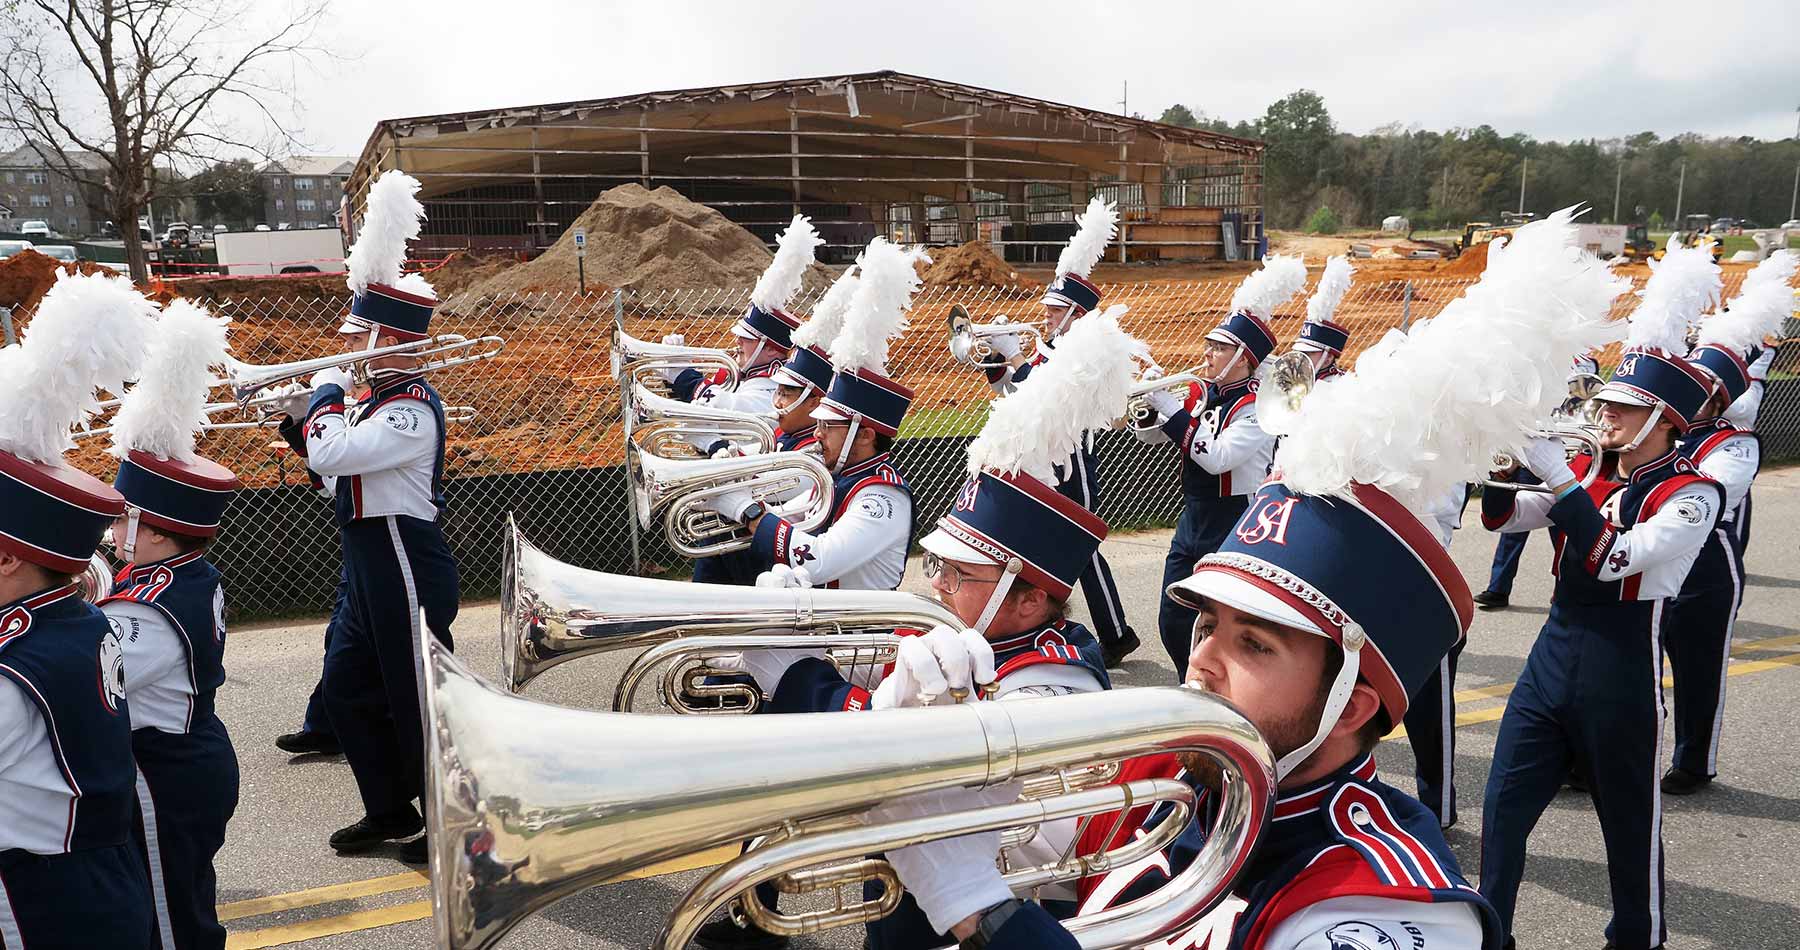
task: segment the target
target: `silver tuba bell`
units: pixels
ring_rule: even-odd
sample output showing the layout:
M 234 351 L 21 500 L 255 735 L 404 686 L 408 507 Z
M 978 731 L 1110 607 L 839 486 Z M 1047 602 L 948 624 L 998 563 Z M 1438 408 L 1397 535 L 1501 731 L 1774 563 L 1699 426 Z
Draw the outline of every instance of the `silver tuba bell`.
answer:
M 1226 702 L 1198 690 L 1170 687 L 865 713 L 704 720 L 585 711 L 531 702 L 502 692 L 474 675 L 428 633 L 421 638 L 431 890 L 437 947 L 459 950 L 493 947 L 527 916 L 594 884 L 650 865 L 763 836 L 771 838 L 705 875 L 676 905 L 651 948 L 682 950 L 706 917 L 763 881 L 818 874 L 853 887 L 864 879 L 895 880 L 885 861 L 856 859 L 913 843 L 1122 810 L 1144 802 L 1173 801 L 1171 812 L 1152 832 L 1115 850 L 1007 872 L 1007 881 L 1018 889 L 1085 876 L 1149 856 L 1184 829 L 1195 805 L 1191 787 L 1169 779 L 1142 780 L 899 822 L 863 824 L 858 813 L 903 795 L 945 789 L 996 785 L 1144 755 L 1191 751 L 1218 762 L 1223 774 L 1217 823 L 1194 862 L 1166 886 L 1129 904 L 1067 922 L 1085 948 L 1136 947 L 1193 924 L 1224 898 L 1256 845 L 1273 806 L 1273 755 L 1251 724 Z M 882 913 L 884 904 L 853 903 L 794 923 L 800 930 L 863 922 Z
M 1303 351 L 1291 350 L 1267 361 L 1263 366 L 1256 398 L 1257 422 L 1267 433 L 1278 436 L 1289 434 L 1296 413 L 1317 382 L 1317 371 L 1312 359 Z

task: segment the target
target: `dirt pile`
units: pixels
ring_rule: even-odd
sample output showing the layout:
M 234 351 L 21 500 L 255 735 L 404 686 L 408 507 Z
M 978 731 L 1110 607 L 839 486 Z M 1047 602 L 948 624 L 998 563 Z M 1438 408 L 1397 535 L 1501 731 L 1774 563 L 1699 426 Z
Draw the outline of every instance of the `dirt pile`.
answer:
M 689 288 L 744 288 L 753 286 L 773 257 L 759 238 L 710 207 L 691 201 L 666 185 L 650 191 L 635 183 L 618 186 L 602 193 L 560 238 L 537 259 L 493 276 L 473 288 L 474 293 L 489 295 L 543 291 L 574 291 L 577 287 L 577 263 L 572 230 L 582 227 L 587 233 L 586 284 L 590 291 L 618 286 L 649 294 Z M 806 283 L 810 290 L 828 286 L 833 276 L 828 269 L 816 264 Z
M 0 260 L 0 307 L 11 307 L 20 312 L 14 317 L 21 320 L 25 312 L 34 311 L 38 303 L 55 282 L 58 272 L 89 274 L 110 272 L 107 268 L 89 261 L 81 261 L 69 264 L 29 249 Z
M 457 251 L 452 253 L 437 266 L 424 272 L 424 276 L 432 285 L 441 301 L 475 287 L 516 266 L 520 261 L 511 253 L 481 253 L 470 251 Z
M 971 241 L 960 246 L 934 249 L 930 251 L 932 262 L 921 274 L 926 286 L 964 285 L 998 287 L 1036 287 L 1042 285 L 1023 276 L 996 254 L 988 244 L 978 241 Z

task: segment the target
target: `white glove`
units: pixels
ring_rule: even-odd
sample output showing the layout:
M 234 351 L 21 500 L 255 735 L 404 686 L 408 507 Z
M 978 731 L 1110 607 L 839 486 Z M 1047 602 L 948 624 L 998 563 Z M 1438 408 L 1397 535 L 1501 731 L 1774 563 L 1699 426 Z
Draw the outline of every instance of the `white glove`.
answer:
M 753 495 L 747 488 L 728 492 L 712 498 L 705 503 L 706 508 L 734 522 L 741 523 L 743 513 L 755 500 Z
M 809 588 L 814 585 L 806 568 L 793 568 L 783 564 L 778 564 L 757 576 L 755 586 L 761 588 Z
M 988 344 L 997 355 L 1005 359 L 1009 360 L 1019 355 L 1021 351 L 1021 339 L 1016 333 L 987 337 Z
M 657 375 L 665 382 L 672 385 L 676 379 L 685 369 L 685 367 L 664 367 L 656 370 Z
M 1183 401 L 1169 389 L 1165 388 L 1151 391 L 1145 397 L 1145 401 L 1164 419 L 1171 417 L 1182 408 Z
M 312 390 L 305 384 L 295 381 L 277 389 L 271 395 L 274 400 L 270 405 L 270 411 L 274 414 L 282 415 L 292 420 L 298 421 L 304 418 L 312 397 Z
M 1541 437 L 1528 440 L 1522 452 L 1524 465 L 1547 486 L 1561 486 L 1576 479 L 1567 462 L 1565 445 L 1561 440 Z
M 947 697 L 951 690 L 970 691 L 973 687 L 993 683 L 996 677 L 993 649 L 981 634 L 973 630 L 957 630 L 939 625 L 923 636 L 901 637 L 893 672 L 883 679 L 871 698 L 871 709 L 882 709 L 933 705 L 941 697 Z
M 681 346 L 685 345 L 685 339 L 683 334 L 676 333 L 667 334 L 662 337 L 661 342 L 666 345 L 677 346 Z
M 970 338 L 963 336 L 951 337 L 949 345 L 953 356 L 959 363 L 975 363 Z
M 330 367 L 314 374 L 311 379 L 310 386 L 315 391 L 325 385 L 337 385 L 346 393 L 350 392 L 353 384 L 349 372 L 339 367 Z
M 766 697 L 773 695 L 787 669 L 800 659 L 822 655 L 822 651 L 784 650 L 751 650 L 746 652 L 713 655 L 706 657 L 706 664 L 710 667 L 724 672 L 749 674 Z
M 886 857 L 895 869 L 904 888 L 911 893 L 937 933 L 947 932 L 956 924 L 974 914 L 1013 896 L 995 865 L 1000 843 L 998 831 L 933 841 L 887 852 Z M 1015 782 L 986 789 L 948 789 L 900 797 L 868 811 L 867 821 L 897 821 L 949 813 L 1017 801 L 1020 788 Z
M 740 456 L 745 453 L 740 451 L 738 447 L 730 444 L 725 444 L 711 453 L 710 458 L 715 459 L 731 458 Z

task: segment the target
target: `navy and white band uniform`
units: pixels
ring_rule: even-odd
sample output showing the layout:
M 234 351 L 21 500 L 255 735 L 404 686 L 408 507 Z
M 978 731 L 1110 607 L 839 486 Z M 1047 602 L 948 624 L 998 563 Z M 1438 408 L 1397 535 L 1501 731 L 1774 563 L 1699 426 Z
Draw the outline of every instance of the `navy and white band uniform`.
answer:
M 1049 359 L 1056 340 L 1071 323 L 1099 306 L 1102 294 L 1092 282 L 1073 274 L 1062 275 L 1048 288 L 1042 301 L 1048 328 L 1032 360 L 1023 358 L 1019 337 L 1003 336 L 990 341 L 1006 362 L 985 369 L 986 378 L 997 395 L 1004 395 L 1028 378 L 1033 368 Z M 1136 635 L 1130 629 L 1119 590 L 1105 556 L 1097 549 L 1088 568 L 1081 576 L 1080 585 L 1099 639 L 1110 650 L 1135 649 Z M 1097 511 L 1101 503 L 1098 458 L 1085 441 L 1072 456 L 1068 476 L 1056 482 L 1055 490 L 1091 511 Z
M 1164 420 L 1155 428 L 1136 431 L 1139 438 L 1149 443 L 1173 442 L 1180 454 L 1183 507 L 1164 567 L 1164 589 L 1189 575 L 1198 559 L 1217 550 L 1270 470 L 1276 442 L 1257 422 L 1255 403 L 1255 369 L 1275 347 L 1275 336 L 1264 322 L 1247 313 L 1236 313 L 1208 335 L 1209 355 L 1217 346 L 1234 348 L 1207 369 L 1216 374 L 1224 371 L 1226 383 L 1191 386 L 1186 400 L 1178 402 L 1163 390 L 1150 400 Z M 1196 613 L 1164 595 L 1159 608 L 1159 632 L 1176 670 L 1184 667 Z
M 9 948 L 151 947 L 151 897 L 145 864 L 133 840 L 136 776 L 132 755 L 131 713 L 124 689 L 123 652 L 117 635 L 99 609 L 82 600 L 71 577 L 85 568 L 107 525 L 124 511 L 123 499 L 109 486 L 65 466 L 34 463 L 0 451 L 0 552 L 22 560 L 19 571 L 0 579 L 11 596 L 0 607 L 0 943 Z M 32 591 L 36 583 L 33 564 L 49 573 L 50 585 Z
M 196 546 L 175 540 L 213 537 L 238 482 L 229 470 L 204 458 L 184 464 L 133 451 L 122 463 L 114 485 L 134 508 L 113 530 L 132 559 L 117 575 L 113 593 L 99 603 L 122 642 L 137 768 L 138 836 L 147 859 L 161 946 L 184 948 L 223 948 L 227 933 L 217 920 L 214 858 L 223 845 L 239 796 L 239 767 L 229 734 L 214 710 L 216 690 L 225 682 L 225 594 L 220 573 Z M 144 557 L 152 530 L 162 536 L 153 558 Z
M 349 605 L 354 618 L 329 645 L 324 677 L 326 706 L 361 793 L 367 817 L 395 828 L 417 824 L 412 802 L 423 792 L 424 767 L 415 662 L 421 606 L 432 633 L 447 646 L 458 605 L 458 567 L 441 530 L 445 434 L 442 401 L 423 376 L 395 373 L 376 379 L 367 400 L 346 408 L 345 374 L 329 371 L 316 377 L 304 425 L 308 466 L 331 484 L 349 580 Z M 351 318 L 340 331 L 359 338 L 422 339 L 435 302 L 373 284 L 353 301 Z M 405 369 L 407 357 L 374 365 Z M 378 328 L 370 330 L 364 312 L 371 313 Z
M 1651 432 L 1643 444 L 1647 453 L 1666 441 L 1666 450 L 1621 475 L 1616 451 L 1597 461 L 1586 455 L 1563 467 L 1560 444 L 1537 444 L 1527 449 L 1529 467 L 1555 488 L 1595 464 L 1602 467 L 1588 491 L 1567 487 L 1560 498 L 1545 492 L 1484 491 L 1482 520 L 1491 531 L 1551 528 L 1556 580 L 1549 617 L 1533 646 L 1504 712 L 1486 790 L 1482 831 L 1481 887 L 1511 929 L 1530 831 L 1573 766 L 1587 774 L 1605 840 L 1613 915 L 1606 932 L 1610 942 L 1627 950 L 1661 946 L 1665 938 L 1660 789 L 1662 746 L 1661 638 L 1667 600 L 1675 596 L 1718 521 L 1724 497 L 1720 485 L 1697 473 L 1666 433 Z M 1706 399 L 1705 377 L 1678 357 L 1627 351 L 1599 399 L 1666 401 L 1684 424 Z M 1652 426 L 1665 410 L 1658 406 L 1645 426 Z
M 1724 413 L 1724 418 L 1739 430 L 1754 431 L 1766 387 L 1766 377 L 1779 348 L 1764 346 L 1749 362 L 1751 383 L 1742 394 L 1734 400 Z M 1746 492 L 1743 500 L 1733 511 L 1733 533 L 1741 556 L 1747 550 L 1750 536 L 1753 501 L 1753 492 Z
M 1679 452 L 1703 475 L 1722 486 L 1724 500 L 1719 522 L 1707 539 L 1679 592 L 1668 607 L 1664 640 L 1674 681 L 1675 746 L 1671 765 L 1693 779 L 1709 779 L 1717 773 L 1719 743 L 1723 725 L 1725 677 L 1735 617 L 1744 593 L 1743 552 L 1738 543 L 1736 519 L 1742 515 L 1744 503 L 1761 463 L 1760 440 L 1756 433 L 1739 430 L 1724 415 L 1713 415 L 1695 423 L 1679 441 Z M 1712 375 L 1718 388 L 1704 412 L 1723 402 L 1728 407 L 1750 390 L 1749 367 L 1738 354 L 1716 346 L 1703 346 L 1689 356 L 1696 365 Z

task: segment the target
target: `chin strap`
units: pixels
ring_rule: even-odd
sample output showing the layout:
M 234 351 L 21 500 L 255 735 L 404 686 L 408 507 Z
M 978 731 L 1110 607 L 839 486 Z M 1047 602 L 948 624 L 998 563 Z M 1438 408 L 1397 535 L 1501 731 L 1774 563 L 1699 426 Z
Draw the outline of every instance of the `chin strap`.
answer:
M 741 368 L 745 371 L 755 368 L 758 364 L 761 355 L 767 345 L 767 341 L 758 336 L 757 344 L 746 364 Z
M 1301 765 L 1325 740 L 1340 718 L 1358 677 L 1360 650 L 1366 642 L 1366 637 L 1361 627 L 1353 623 L 1344 627 L 1342 635 L 1343 664 L 1328 693 L 1316 732 L 1307 743 L 1281 757 L 1276 764 L 1276 775 L 1278 782 Z
M 973 628 L 979 633 L 985 635 L 990 624 L 998 612 L 1018 575 L 1022 570 L 1022 561 L 1014 556 L 1005 563 L 1004 569 Z
M 1658 400 L 1643 425 L 1629 444 L 1613 450 L 1621 454 L 1632 452 L 1637 449 L 1654 429 L 1657 423 L 1662 418 L 1667 406 L 1665 402 Z
M 125 535 L 119 546 L 119 554 L 127 564 L 135 563 L 135 549 L 139 528 L 142 509 L 136 506 L 128 506 L 126 510 L 126 530 Z
M 851 415 L 847 432 L 839 451 L 837 459 L 831 465 L 830 470 L 834 473 L 840 472 L 844 467 L 852 446 L 858 434 L 860 425 L 860 415 Z
M 1216 374 L 1210 379 L 1214 384 L 1221 386 L 1226 385 L 1223 380 L 1228 377 L 1247 351 L 1240 345 L 1235 348 L 1231 360 Z

